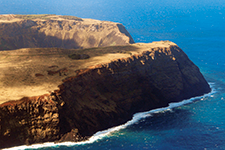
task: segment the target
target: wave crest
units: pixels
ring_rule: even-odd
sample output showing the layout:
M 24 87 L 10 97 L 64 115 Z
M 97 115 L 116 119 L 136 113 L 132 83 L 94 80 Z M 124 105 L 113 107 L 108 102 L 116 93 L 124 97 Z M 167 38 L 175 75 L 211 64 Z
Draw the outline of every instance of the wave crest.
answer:
M 2 150 L 19 150 L 32 149 L 36 149 L 46 147 L 68 146 L 80 145 L 89 144 L 101 139 L 104 137 L 105 137 L 116 131 L 118 131 L 127 127 L 135 123 L 144 118 L 149 117 L 152 115 L 150 114 L 158 113 L 166 111 L 170 111 L 174 108 L 191 103 L 197 100 L 203 100 L 207 97 L 211 97 L 216 93 L 216 89 L 214 87 L 215 83 L 210 82 L 209 84 L 211 88 L 212 89 L 210 93 L 205 94 L 201 96 L 194 97 L 186 100 L 180 101 L 182 102 L 169 103 L 169 106 L 161 108 L 155 109 L 149 111 L 136 113 L 134 114 L 132 120 L 129 121 L 122 125 L 110 128 L 106 130 L 100 131 L 96 133 L 86 141 L 78 142 L 66 142 L 60 143 L 48 142 L 39 144 L 35 144 L 27 146 L 26 145 L 15 147 L 4 149 Z

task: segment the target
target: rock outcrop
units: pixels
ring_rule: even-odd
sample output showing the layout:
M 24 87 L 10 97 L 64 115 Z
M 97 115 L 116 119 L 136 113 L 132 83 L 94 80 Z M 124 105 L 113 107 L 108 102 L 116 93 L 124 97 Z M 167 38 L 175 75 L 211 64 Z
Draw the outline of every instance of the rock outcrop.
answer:
M 85 140 L 99 130 L 103 130 L 126 122 L 131 119 L 133 114 L 137 112 L 144 111 L 166 106 L 171 102 L 176 102 L 206 93 L 210 92 L 210 87 L 200 72 L 197 66 L 192 63 L 186 55 L 176 44 L 169 42 L 158 42 L 155 47 L 150 44 L 137 44 L 129 47 L 135 47 L 136 51 L 132 51 L 130 57 L 114 59 L 110 62 L 92 66 L 76 71 L 76 76 L 66 78 L 60 86 L 59 84 L 59 89 L 49 94 L 33 97 L 26 97 L 18 101 L 12 101 L 4 103 L 0 105 L 0 148 L 18 145 L 44 142 L 51 141 L 74 141 Z
M 83 48 L 96 47 L 100 47 L 114 45 L 126 45 L 134 42 L 132 38 L 125 28 L 122 24 L 106 21 L 102 21 L 90 19 L 83 19 L 75 17 L 70 16 L 50 15 L 0 15 L 0 50 L 9 50 L 23 48 L 48 47 L 54 47 L 72 49 Z

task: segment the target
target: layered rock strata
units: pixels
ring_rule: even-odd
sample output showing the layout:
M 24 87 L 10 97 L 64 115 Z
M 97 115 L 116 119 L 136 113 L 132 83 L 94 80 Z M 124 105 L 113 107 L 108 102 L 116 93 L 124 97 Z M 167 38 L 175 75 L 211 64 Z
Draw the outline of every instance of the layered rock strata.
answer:
M 176 44 L 169 42 L 158 42 L 155 47 L 150 44 L 137 44 L 130 47 L 135 47 L 136 51 L 132 51 L 129 57 L 116 59 L 109 62 L 93 66 L 76 71 L 76 76 L 66 78 L 60 86 L 59 84 L 59 89 L 49 94 L 33 97 L 25 97 L 18 101 L 11 101 L 0 105 L 0 147 L 6 147 L 25 144 L 29 144 L 53 141 L 61 142 L 64 141 L 78 141 L 87 139 L 97 131 L 106 129 L 126 122 L 131 119 L 134 113 L 167 106 L 170 102 L 176 102 L 206 93 L 210 91 L 210 87 L 200 72 L 199 69 Z
M 102 21 L 90 19 L 83 19 L 71 16 L 49 15 L 0 15 L 0 50 L 9 50 L 21 48 L 47 47 L 54 47 L 71 49 L 95 47 L 100 47 L 114 45 L 126 45 L 134 42 L 132 38 L 123 25 L 119 23 L 115 23 L 107 21 Z

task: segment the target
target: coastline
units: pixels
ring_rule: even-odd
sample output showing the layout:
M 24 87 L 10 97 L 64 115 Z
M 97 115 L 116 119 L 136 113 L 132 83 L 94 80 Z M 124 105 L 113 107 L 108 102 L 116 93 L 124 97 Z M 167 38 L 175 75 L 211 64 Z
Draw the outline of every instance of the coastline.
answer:
M 90 28 L 85 26 L 83 31 L 88 30 L 92 31 L 102 21 L 111 21 L 115 23 L 122 23 L 130 34 L 136 43 L 147 43 L 164 40 L 172 41 L 178 45 L 199 68 L 206 80 L 214 89 L 216 93 L 212 94 L 207 97 L 195 99 L 191 102 L 178 107 L 163 111 L 154 113 L 123 129 L 113 132 L 107 134 L 107 129 L 119 126 L 115 125 L 104 129 L 100 129 L 91 135 L 95 134 L 96 141 L 92 143 L 63 142 L 61 147 L 55 140 L 43 141 L 34 143 L 36 148 L 25 148 L 33 143 L 23 143 L 19 145 L 10 145 L 4 149 L 10 148 L 17 150 L 19 146 L 24 146 L 24 150 L 69 150 L 73 149 L 78 150 L 136 150 L 140 149 L 163 150 L 202 150 L 225 149 L 225 77 L 225 59 L 224 53 L 225 30 L 223 25 L 225 21 L 225 1 L 218 0 L 214 1 L 167 1 L 142 1 L 142 3 L 137 3 L 134 1 L 109 1 L 106 3 L 103 1 L 73 1 L 41 1 L 43 2 L 23 0 L 25 1 L 2 1 L 0 6 L 2 14 L 12 16 L 17 14 L 38 15 L 68 15 L 91 19 L 90 24 L 95 23 Z M 0 40 L 0 47 L 11 47 L 29 44 L 39 47 L 44 44 L 53 45 L 53 44 L 62 45 L 66 42 L 66 46 L 77 45 L 66 41 L 67 37 L 74 33 L 74 38 L 76 34 L 73 30 L 82 26 L 78 24 L 71 26 L 70 21 L 66 24 L 64 19 L 57 20 L 56 17 L 52 22 L 52 26 L 40 26 L 40 32 L 32 36 L 32 31 L 36 31 L 36 26 L 29 27 L 24 31 L 23 27 L 17 30 L 12 29 L 10 33 L 3 36 Z M 52 76 L 48 75 L 48 70 L 55 71 L 63 69 L 65 64 L 55 61 L 51 61 L 55 64 L 46 63 L 46 66 L 37 70 L 31 75 L 23 73 L 20 79 L 23 83 L 34 84 L 28 80 L 23 80 L 29 77 L 35 81 L 35 86 L 22 85 L 15 86 L 11 88 L 0 83 L 0 104 L 4 101 L 21 99 L 24 96 L 39 96 L 56 90 L 62 82 L 54 79 L 67 78 L 56 74 Z M 0 79 L 6 75 L 19 75 L 19 69 L 14 66 L 22 66 L 15 62 L 15 57 L 10 56 L 13 61 L 7 64 L 10 70 L 4 69 L 2 65 L 5 59 L 0 54 Z M 85 40 L 92 42 L 92 38 L 81 34 L 81 30 L 77 30 L 78 41 L 79 45 L 83 43 L 89 44 Z M 68 68 L 67 77 L 76 73 L 74 67 L 77 63 L 64 67 Z M 7 20 L 1 24 L 16 24 L 20 26 L 19 22 Z M 0 147 L 8 141 L 4 136 L 0 142 Z M 24 63 L 29 61 L 28 56 L 20 56 Z M 42 84 L 47 77 L 51 81 L 55 81 L 48 84 Z M 14 78 L 10 80 L 8 76 L 8 80 L 0 80 L 6 83 L 5 81 L 15 81 L 17 85 L 18 80 Z M 31 57 L 32 61 L 36 57 L 44 57 L 35 54 Z M 24 27 L 31 22 L 20 22 Z M 135 113 L 134 111 L 126 122 L 130 121 Z M 43 39 L 44 43 L 39 43 L 39 35 Z M 8 45 L 3 45 L 11 40 L 15 41 Z M 29 34 L 16 36 L 20 32 Z M 88 35 L 93 35 L 98 42 L 97 37 L 88 31 Z M 62 21 L 62 28 L 56 29 L 58 24 L 59 28 Z M 137 112 L 144 112 L 152 109 L 142 110 Z M 114 45 L 114 40 L 108 43 Z M 62 56 L 59 60 L 65 62 Z M 45 76 L 35 77 L 36 74 Z M 65 29 L 70 29 L 69 34 Z M 19 136 L 13 135 L 14 139 Z M 105 133 L 98 133 L 105 130 Z M 59 38 L 61 33 L 63 38 Z M 105 35 L 101 35 L 102 40 Z M 178 103 L 173 103 L 170 105 L 175 105 Z M 192 96 L 185 99 L 191 98 L 196 96 Z M 44 32 L 45 29 L 50 32 Z M 56 68 L 47 68 L 52 66 Z M 1 131 L 1 124 L 0 122 L 0 133 Z M 44 19 L 40 21 L 44 23 Z M 81 41 L 79 39 L 86 38 Z M 43 62 L 41 58 L 39 62 Z M 198 91 L 197 87 L 194 91 Z M 161 108 L 166 106 L 156 107 Z M 47 34 L 51 36 L 44 36 Z
M 204 78 L 199 69 L 175 43 L 168 41 L 164 41 L 148 43 L 140 43 L 134 44 L 131 36 L 122 25 L 102 22 L 99 24 L 93 24 L 93 20 L 89 22 L 75 18 L 76 19 L 66 16 L 60 16 L 68 21 L 58 21 L 58 16 L 22 15 L 23 21 L 10 24 L 4 24 L 3 28 L 10 32 L 10 28 L 18 25 L 24 32 L 18 33 L 25 35 L 33 35 L 33 31 L 41 31 L 43 35 L 37 37 L 35 41 L 31 40 L 30 42 L 8 49 L 15 49 L 23 47 L 30 47 L 22 50 L 26 55 L 21 57 L 21 49 L 13 52 L 9 60 L 8 52 L 2 52 L 1 56 L 4 60 L 2 68 L 5 69 L 0 86 L 8 87 L 8 93 L 2 90 L 0 99 L 7 102 L 0 104 L 0 147 L 2 148 L 20 145 L 31 145 L 35 143 L 56 142 L 65 142 L 69 141 L 74 142 L 84 141 L 88 139 L 98 131 L 103 131 L 109 128 L 124 124 L 133 117 L 133 120 L 137 119 L 139 112 L 165 107 L 172 102 L 178 102 L 189 98 L 207 93 L 211 90 L 207 82 Z M 68 44 L 65 43 L 64 33 L 68 33 L 68 37 L 76 39 L 92 32 L 93 36 L 83 38 L 88 39 L 87 43 L 81 43 L 85 40 L 76 41 L 78 45 L 63 48 L 74 50 L 67 50 L 58 48 L 32 49 L 30 43 L 37 44 L 35 47 L 48 47 L 52 38 L 50 38 L 46 45 L 41 45 L 36 42 L 40 37 L 53 37 L 59 40 L 54 47 L 61 47 Z M 21 62 L 18 66 L 4 65 L 8 62 L 12 63 L 12 59 L 17 64 Z M 23 89 L 28 86 L 27 90 L 13 90 L 14 86 Z M 27 28 L 30 28 L 31 34 L 27 34 Z M 31 38 L 23 36 L 25 41 Z M 49 35 L 53 31 L 58 34 Z M 103 48 L 89 48 L 98 46 Z M 79 31 L 81 34 L 74 36 Z M 8 45 L 12 45 L 9 39 Z M 8 101 L 8 100 L 18 100 L 19 101 Z M 75 31 L 70 36 L 71 31 Z M 122 44 L 127 46 L 118 46 Z M 30 55 L 35 53 L 39 55 L 32 55 Z M 82 48 L 76 50 L 74 48 Z M 46 82 L 46 86 L 42 87 Z M 37 91 L 42 93 L 37 94 Z M 43 90 L 40 91 L 41 86 Z
M 172 43 L 167 41 L 165 42 L 156 42 L 160 45 L 165 45 L 165 47 L 160 46 L 153 48 L 148 46 L 152 44 L 140 44 L 135 46 L 135 48 L 142 47 L 142 49 L 138 50 L 139 54 L 134 54 L 128 57 L 114 60 L 107 64 L 102 64 L 78 71 L 76 76 L 65 79 L 59 87 L 59 89 L 50 94 L 41 95 L 33 97 L 26 97 L 18 101 L 12 101 L 0 105 L 2 116 L 1 120 L 2 132 L 1 141 L 5 142 L 2 148 L 25 144 L 30 145 L 34 143 L 57 142 L 66 142 L 70 141 L 75 142 L 83 141 L 88 139 L 98 131 L 102 131 L 125 123 L 132 118 L 134 113 L 165 107 L 172 102 L 178 102 L 189 98 L 207 93 L 211 90 L 207 82 L 204 78 L 199 69 L 177 45 L 169 45 Z
M 3 150 L 17 150 L 34 149 L 51 147 L 58 146 L 70 146 L 79 145 L 90 144 L 102 139 L 103 138 L 115 132 L 123 129 L 138 122 L 139 120 L 147 117 L 151 117 L 151 114 L 159 113 L 169 111 L 172 109 L 185 105 L 192 103 L 196 101 L 204 100 L 205 97 L 207 97 L 211 96 L 217 92 L 213 87 L 214 83 L 209 82 L 208 84 L 210 85 L 211 91 L 201 96 L 199 96 L 193 97 L 189 99 L 185 99 L 179 102 L 175 102 L 169 103 L 167 107 L 158 108 L 154 109 L 148 111 L 140 112 L 133 114 L 133 115 L 132 119 L 128 121 L 124 124 L 117 126 L 101 131 L 99 131 L 92 135 L 88 140 L 79 142 L 61 142 L 57 143 L 53 142 L 48 142 L 37 144 L 33 144 L 28 146 L 26 145 L 19 146 L 8 148 L 3 148 Z

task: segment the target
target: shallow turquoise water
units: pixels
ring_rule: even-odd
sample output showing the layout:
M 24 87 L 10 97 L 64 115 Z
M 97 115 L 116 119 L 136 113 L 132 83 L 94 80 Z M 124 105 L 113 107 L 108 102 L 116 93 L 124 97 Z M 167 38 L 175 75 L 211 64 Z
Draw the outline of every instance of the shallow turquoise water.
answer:
M 0 0 L 0 14 L 23 14 L 40 13 L 49 14 L 72 15 L 85 18 L 92 18 L 102 20 L 108 20 L 122 23 L 129 31 L 136 42 L 149 42 L 163 40 L 169 40 L 174 42 L 180 46 L 194 63 L 198 65 L 208 82 L 214 83 L 213 87 L 217 92 L 202 100 L 198 99 L 190 104 L 181 106 L 165 112 L 157 113 L 134 124 L 102 138 L 92 143 L 70 146 L 53 146 L 40 149 L 63 149 L 68 150 L 72 149 L 76 150 L 91 149 L 134 149 L 183 150 L 204 150 L 225 149 L 225 68 L 225 10 L 225 1 L 221 0 L 182 0 L 178 1 L 174 0 L 160 0 L 162 1 L 144 0 L 137 1 L 131 0 L 125 0 L 121 1 L 117 0 L 112 1 L 102 0 L 76 0 L 76 3 L 72 0 L 41 0 L 37 1 L 27 0 L 10 0 L 12 1 Z

